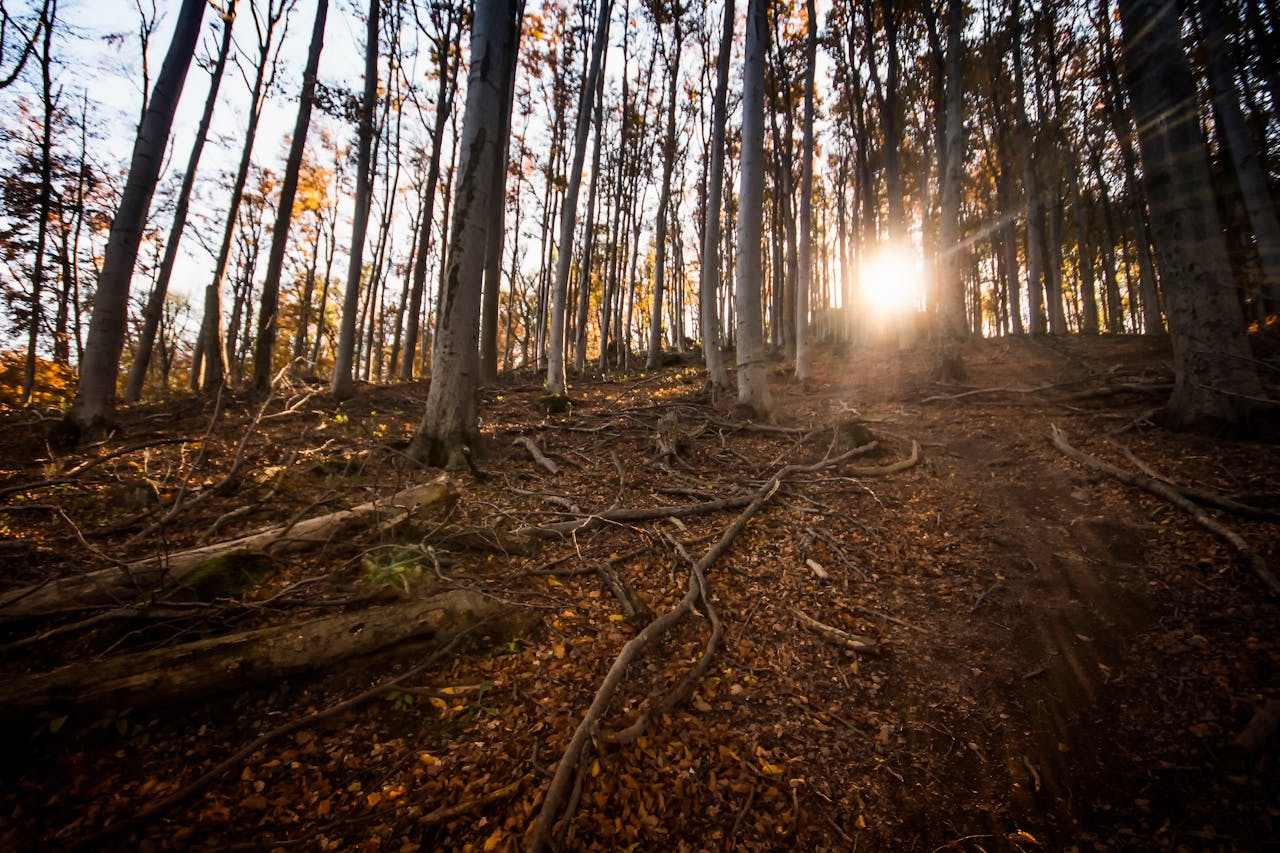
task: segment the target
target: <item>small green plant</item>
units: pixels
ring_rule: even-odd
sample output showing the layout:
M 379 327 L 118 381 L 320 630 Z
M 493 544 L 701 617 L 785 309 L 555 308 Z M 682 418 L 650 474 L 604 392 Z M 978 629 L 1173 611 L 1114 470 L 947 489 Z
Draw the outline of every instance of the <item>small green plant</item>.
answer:
M 409 549 L 394 549 L 366 556 L 363 561 L 366 583 L 377 589 L 394 589 L 404 595 L 408 595 L 413 584 L 417 583 L 422 577 L 421 555 L 416 551 Z

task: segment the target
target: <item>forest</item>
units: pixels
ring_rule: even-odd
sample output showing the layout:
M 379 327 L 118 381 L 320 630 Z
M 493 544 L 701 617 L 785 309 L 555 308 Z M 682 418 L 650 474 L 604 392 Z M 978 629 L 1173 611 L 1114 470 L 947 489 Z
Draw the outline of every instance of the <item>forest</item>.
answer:
M 518 849 L 1257 850 L 1280 832 L 1280 581 L 1271 569 L 1280 553 L 1280 6 L 1273 0 L 717 0 L 313 0 L 152 0 L 76 5 L 67 0 L 0 0 L 0 425 L 0 728 L 0 845 L 8 849 Z

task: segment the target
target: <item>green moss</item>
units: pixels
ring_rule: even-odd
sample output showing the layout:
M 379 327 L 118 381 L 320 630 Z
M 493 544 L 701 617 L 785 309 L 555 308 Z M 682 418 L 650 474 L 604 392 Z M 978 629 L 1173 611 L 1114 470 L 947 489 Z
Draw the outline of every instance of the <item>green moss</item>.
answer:
M 867 445 L 877 440 L 873 432 L 862 423 L 856 422 L 843 422 L 836 425 L 836 432 L 835 451 L 841 453 Z
M 547 394 L 539 397 L 539 404 L 542 410 L 550 414 L 566 413 L 570 411 L 575 403 L 566 395 L 560 394 Z
M 262 552 L 240 550 L 229 552 L 209 559 L 180 579 L 176 584 L 159 595 L 158 601 L 211 601 L 218 598 L 236 597 L 253 588 L 267 575 L 273 565 L 269 556 Z

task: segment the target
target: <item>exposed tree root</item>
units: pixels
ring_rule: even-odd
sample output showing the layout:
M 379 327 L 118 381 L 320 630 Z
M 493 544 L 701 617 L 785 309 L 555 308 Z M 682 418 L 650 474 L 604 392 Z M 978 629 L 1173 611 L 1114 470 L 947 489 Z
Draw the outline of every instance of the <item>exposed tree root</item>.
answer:
M 809 465 L 792 464 L 781 468 L 752 496 L 744 509 L 722 534 L 714 546 L 691 567 L 687 591 L 675 607 L 650 623 L 622 647 L 560 759 L 526 846 L 526 853 L 538 853 L 549 844 L 553 828 L 565 809 L 566 798 L 589 741 L 597 732 L 604 713 L 631 666 L 648 645 L 676 626 L 691 610 L 701 597 L 710 603 L 705 578 L 706 571 L 728 548 L 749 522 L 777 492 L 783 481 L 797 473 L 810 473 L 832 467 L 868 450 L 865 446 Z M 710 664 L 718 639 L 718 619 L 712 621 L 713 636 L 703 655 L 690 673 L 660 705 L 661 710 L 669 710 L 688 697 Z M 641 733 L 647 723 L 647 715 L 643 713 L 637 722 L 613 739 L 618 740 L 633 739 Z M 918 446 L 913 441 L 913 457 L 918 458 Z
M 1126 484 L 1139 487 L 1166 500 L 1185 512 L 1198 524 L 1221 538 L 1232 547 L 1272 595 L 1280 595 L 1280 580 L 1269 570 L 1260 554 L 1237 533 L 1206 514 L 1177 487 L 1150 477 L 1120 469 L 1074 448 L 1055 425 L 1052 429 L 1052 441 L 1059 450 L 1070 458 L 1115 478 Z

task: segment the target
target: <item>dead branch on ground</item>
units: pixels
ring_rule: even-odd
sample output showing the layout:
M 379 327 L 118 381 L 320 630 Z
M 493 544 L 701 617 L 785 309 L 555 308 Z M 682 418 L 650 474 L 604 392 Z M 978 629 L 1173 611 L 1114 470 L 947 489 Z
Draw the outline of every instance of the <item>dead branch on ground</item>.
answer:
M 50 486 L 71 483 L 84 473 L 111 460 L 142 450 L 165 445 L 187 443 L 195 440 L 189 437 L 175 437 L 134 444 L 103 456 L 82 463 L 58 477 L 0 487 L 0 498 L 16 493 L 30 491 Z
M 556 476 L 559 472 L 558 466 L 544 454 L 532 439 L 526 436 L 520 436 L 512 441 L 513 446 L 520 446 L 525 448 L 535 462 L 549 473 Z
M 852 634 L 821 622 L 796 609 L 794 613 L 801 624 L 828 642 L 853 651 L 865 653 L 879 651 L 879 645 L 874 639 L 861 635 Z

